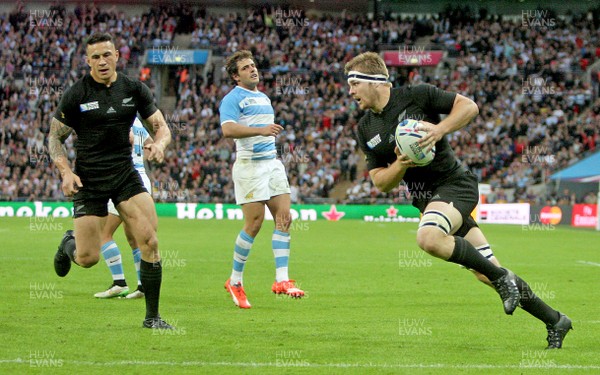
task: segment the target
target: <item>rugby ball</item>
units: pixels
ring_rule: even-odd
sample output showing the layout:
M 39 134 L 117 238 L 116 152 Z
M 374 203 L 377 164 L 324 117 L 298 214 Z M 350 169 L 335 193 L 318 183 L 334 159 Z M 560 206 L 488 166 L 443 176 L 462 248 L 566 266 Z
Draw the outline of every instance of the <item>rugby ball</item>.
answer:
M 426 135 L 426 132 L 421 130 L 416 130 L 419 123 L 418 121 L 410 119 L 406 119 L 399 123 L 396 129 L 395 136 L 396 144 L 401 153 L 407 155 L 417 166 L 425 166 L 432 162 L 435 156 L 435 145 L 430 151 L 425 153 L 418 143 L 421 138 Z

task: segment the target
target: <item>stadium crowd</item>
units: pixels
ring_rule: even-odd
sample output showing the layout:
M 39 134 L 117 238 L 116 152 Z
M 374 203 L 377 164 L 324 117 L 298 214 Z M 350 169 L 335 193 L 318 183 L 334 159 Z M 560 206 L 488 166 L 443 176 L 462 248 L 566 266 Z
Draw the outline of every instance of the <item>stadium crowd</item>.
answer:
M 424 81 L 473 98 L 480 107 L 480 114 L 467 128 L 450 135 L 450 141 L 459 159 L 484 182 L 490 183 L 492 190 L 488 202 L 526 201 L 538 203 L 557 202 L 556 193 L 552 192 L 546 196 L 535 195 L 529 187 L 534 184 L 544 183 L 550 174 L 581 159 L 584 154 L 595 151 L 600 145 L 600 105 L 597 88 L 584 81 L 585 69 L 600 57 L 599 30 L 590 19 L 575 17 L 567 22 L 557 19 L 555 28 L 523 27 L 522 20 L 511 21 L 489 18 L 483 20 L 441 17 L 433 23 L 435 32 L 430 41 L 453 51 L 456 56 L 456 67 L 441 74 L 430 76 L 415 74 L 413 82 Z M 391 196 L 394 202 L 405 202 L 409 197 L 404 185 L 385 196 L 375 189 L 366 174 L 349 192 L 351 200 L 365 202 L 385 201 Z M 507 196 L 506 189 L 515 189 L 512 197 Z M 576 201 L 581 203 L 586 197 L 577 197 Z
M 260 88 L 272 99 L 277 121 L 287 129 L 278 139 L 278 151 L 289 172 L 293 202 L 317 202 L 329 198 L 332 188 L 341 181 L 349 181 L 346 203 L 408 202 L 410 197 L 403 186 L 385 195 L 372 186 L 353 137 L 360 112 L 348 93 L 342 72 L 344 63 L 356 54 L 385 45 L 412 45 L 425 37 L 432 45 L 443 46 L 451 56 L 440 70 L 390 68 L 392 81 L 427 82 L 473 98 L 480 105 L 480 114 L 468 128 L 449 136 L 459 159 L 493 189 L 490 201 L 544 200 L 528 188 L 545 181 L 549 174 L 570 164 L 600 146 L 600 105 L 598 89 L 584 79 L 587 70 L 600 56 L 600 29 L 596 18 L 578 17 L 565 21 L 556 18 L 553 28 L 524 27 L 520 22 L 448 10 L 429 20 L 395 19 L 388 14 L 379 21 L 370 21 L 363 15 L 316 16 L 290 10 L 255 8 L 244 14 L 208 14 L 205 10 L 186 7 L 155 7 L 138 17 L 128 17 L 114 8 L 103 10 L 91 5 L 80 5 L 73 14 L 53 5 L 53 18 L 65 24 L 60 27 L 32 26 L 29 15 L 22 8 L 0 16 L 2 43 L 0 74 L 1 131 L 0 136 L 0 200 L 63 199 L 59 178 L 46 152 L 45 135 L 61 93 L 86 71 L 83 40 L 96 30 L 112 32 L 121 55 L 120 69 L 146 69 L 138 63 L 147 48 L 170 45 L 176 33 L 191 33 L 191 48 L 211 48 L 215 54 L 225 56 L 239 49 L 252 49 L 263 77 Z M 160 201 L 234 202 L 230 169 L 235 153 L 233 142 L 221 136 L 218 109 L 220 99 L 233 87 L 231 82 L 214 70 L 204 77 L 200 70 L 181 67 L 176 78 L 176 108 L 162 108 L 174 137 L 163 166 L 149 166 L 154 196 Z M 516 189 L 513 195 L 506 194 L 507 189 Z M 153 88 L 152 77 L 146 81 Z

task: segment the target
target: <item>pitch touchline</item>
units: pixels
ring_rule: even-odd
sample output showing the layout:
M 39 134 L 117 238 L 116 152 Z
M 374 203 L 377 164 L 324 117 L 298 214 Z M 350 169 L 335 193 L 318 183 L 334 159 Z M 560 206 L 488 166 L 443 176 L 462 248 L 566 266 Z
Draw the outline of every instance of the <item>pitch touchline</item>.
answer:
M 600 266 L 600 263 L 591 262 L 587 261 L 583 261 L 582 260 L 578 261 L 578 263 L 591 265 L 596 266 Z
M 124 361 L 102 362 L 76 361 L 68 361 L 62 360 L 62 367 L 66 364 L 86 366 L 102 366 L 106 367 L 132 365 L 163 366 L 206 367 L 279 367 L 283 368 L 288 367 L 319 368 L 442 368 L 465 369 L 507 369 L 530 368 L 559 369 L 600 369 L 600 365 L 572 365 L 568 364 L 562 365 L 502 365 L 480 364 L 465 365 L 439 364 L 387 364 L 365 363 L 309 363 L 306 361 L 301 361 L 297 364 L 290 364 L 288 360 L 281 364 L 270 362 L 205 362 L 201 361 L 177 362 L 143 361 Z M 30 360 L 18 358 L 16 359 L 4 359 L 0 360 L 0 364 L 8 363 L 29 364 Z

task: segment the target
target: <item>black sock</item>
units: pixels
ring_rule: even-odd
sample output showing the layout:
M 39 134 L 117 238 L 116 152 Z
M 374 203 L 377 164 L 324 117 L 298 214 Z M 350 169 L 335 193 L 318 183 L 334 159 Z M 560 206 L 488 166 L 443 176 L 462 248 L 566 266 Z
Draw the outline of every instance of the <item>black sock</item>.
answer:
M 75 239 L 74 237 L 70 237 L 65 241 L 63 246 L 63 250 L 67 255 L 72 262 L 76 264 L 75 259 L 76 244 Z
M 144 289 L 146 305 L 146 319 L 159 317 L 159 303 L 160 291 L 162 276 L 162 267 L 160 262 L 152 263 L 147 262 L 142 259 L 140 266 L 140 278 Z
M 559 321 L 560 317 L 559 312 L 553 309 L 542 300 L 532 291 L 527 283 L 518 276 L 516 278 L 517 286 L 521 295 L 520 304 L 523 309 L 548 325 L 554 325 Z
M 454 236 L 455 242 L 455 246 L 452 254 L 447 261 L 459 264 L 476 271 L 486 276 L 491 281 L 497 280 L 505 275 L 505 271 L 492 263 L 477 251 L 474 246 L 462 237 Z
M 127 285 L 125 279 L 121 279 L 117 280 L 113 280 L 113 285 L 117 285 L 122 287 L 126 287 Z

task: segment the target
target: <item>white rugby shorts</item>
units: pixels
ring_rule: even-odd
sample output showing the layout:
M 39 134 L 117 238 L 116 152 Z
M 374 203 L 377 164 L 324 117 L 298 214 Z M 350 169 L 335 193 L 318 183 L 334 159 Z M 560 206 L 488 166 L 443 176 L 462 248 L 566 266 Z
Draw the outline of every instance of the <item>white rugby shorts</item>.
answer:
M 267 201 L 272 197 L 283 194 L 289 194 L 291 193 L 287 176 L 283 163 L 279 160 L 274 158 L 265 160 L 247 160 L 241 159 L 235 161 L 232 171 L 236 201 L 238 205 L 254 202 L 263 201 Z

